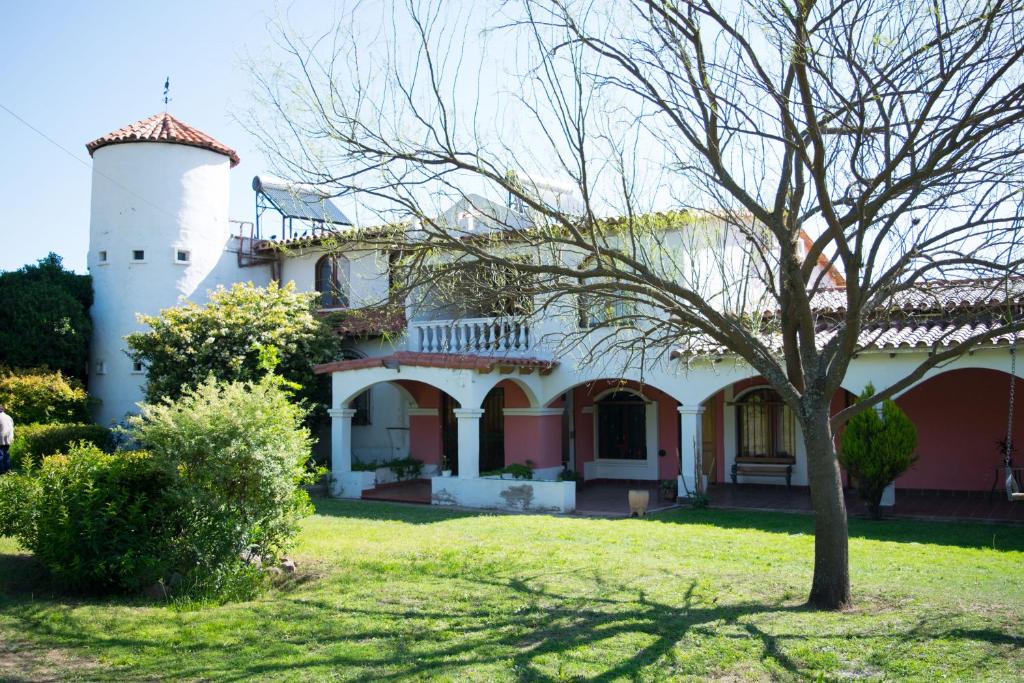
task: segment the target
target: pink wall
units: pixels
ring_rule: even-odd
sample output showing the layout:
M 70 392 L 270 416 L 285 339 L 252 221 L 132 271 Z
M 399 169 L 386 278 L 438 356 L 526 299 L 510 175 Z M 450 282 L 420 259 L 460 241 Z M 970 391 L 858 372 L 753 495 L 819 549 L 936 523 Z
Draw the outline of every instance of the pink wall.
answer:
M 562 466 L 561 436 L 562 432 L 562 417 L 558 415 L 536 416 L 518 416 L 506 415 L 504 419 L 504 434 L 505 464 L 519 463 L 523 464 L 530 460 L 535 468 L 545 468 Z
M 421 460 L 425 463 L 441 465 L 442 445 L 441 422 L 439 416 L 418 416 L 414 415 L 409 418 L 410 426 L 410 453 L 411 457 Z
M 442 445 L 441 417 L 437 415 L 418 416 L 414 415 L 410 417 L 410 456 L 421 460 L 427 464 L 441 465 Z M 400 385 L 409 392 L 417 403 L 417 407 L 439 409 L 441 404 L 441 391 L 435 387 L 417 381 L 399 380 L 395 383 Z
M 1008 410 L 1009 374 L 992 370 L 970 369 L 946 372 L 924 382 L 902 396 L 897 402 L 915 424 L 918 432 L 918 460 L 904 476 L 897 480 L 897 488 L 974 490 L 987 491 L 992 486 L 996 468 L 1003 460 L 996 443 L 1006 438 Z M 1014 429 L 1015 439 L 1022 446 L 1017 449 L 1015 462 L 1024 464 L 1024 410 L 1015 411 Z M 1016 379 L 1016 395 L 1024 397 L 1024 382 Z

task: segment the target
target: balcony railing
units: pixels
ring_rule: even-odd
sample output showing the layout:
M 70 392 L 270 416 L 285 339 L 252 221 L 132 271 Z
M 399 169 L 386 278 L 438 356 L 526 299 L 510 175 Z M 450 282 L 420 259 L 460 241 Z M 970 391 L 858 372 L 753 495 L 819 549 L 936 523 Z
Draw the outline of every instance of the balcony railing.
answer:
M 525 356 L 534 351 L 535 341 L 528 322 L 496 318 L 467 319 L 411 322 L 409 326 L 410 340 L 414 350 L 433 353 L 453 353 L 514 356 Z

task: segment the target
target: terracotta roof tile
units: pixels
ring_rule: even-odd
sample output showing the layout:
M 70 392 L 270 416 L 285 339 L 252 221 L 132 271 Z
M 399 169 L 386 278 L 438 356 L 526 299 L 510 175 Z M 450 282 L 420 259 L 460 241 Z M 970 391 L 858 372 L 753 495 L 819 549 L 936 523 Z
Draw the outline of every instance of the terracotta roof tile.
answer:
M 911 319 L 874 324 L 863 330 L 859 336 L 857 346 L 858 350 L 871 350 L 892 351 L 916 349 L 923 350 L 953 346 L 1002 325 L 1002 321 L 959 321 L 948 319 L 916 320 Z M 732 355 L 731 351 L 711 339 L 691 337 L 672 352 L 673 359 L 698 356 L 721 356 Z M 983 341 L 982 346 L 1009 346 L 1015 339 L 1019 343 L 1024 342 L 1024 330 L 1014 333 L 994 335 Z M 782 343 L 781 334 L 762 335 L 761 340 L 773 353 L 782 353 Z M 823 330 L 818 332 L 816 341 L 819 349 L 835 336 L 835 330 Z
M 91 157 L 97 149 L 109 145 L 140 142 L 155 142 L 187 145 L 210 150 L 229 157 L 232 167 L 238 166 L 240 159 L 236 152 L 205 133 L 186 124 L 167 113 L 163 112 L 129 125 L 89 142 L 86 147 Z

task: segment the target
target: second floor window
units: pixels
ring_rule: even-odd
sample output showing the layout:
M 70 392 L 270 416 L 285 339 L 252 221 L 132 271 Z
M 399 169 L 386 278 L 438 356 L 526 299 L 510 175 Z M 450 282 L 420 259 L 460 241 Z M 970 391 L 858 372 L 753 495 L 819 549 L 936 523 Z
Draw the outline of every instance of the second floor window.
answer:
M 579 325 L 583 328 L 612 326 L 617 327 L 630 327 L 635 325 L 636 309 L 635 302 L 628 298 L 624 292 L 622 295 L 600 294 L 580 294 L 579 299 Z
M 321 306 L 325 308 L 344 308 L 349 306 L 349 261 L 342 256 L 326 255 L 317 260 L 315 275 L 315 290 L 321 294 Z

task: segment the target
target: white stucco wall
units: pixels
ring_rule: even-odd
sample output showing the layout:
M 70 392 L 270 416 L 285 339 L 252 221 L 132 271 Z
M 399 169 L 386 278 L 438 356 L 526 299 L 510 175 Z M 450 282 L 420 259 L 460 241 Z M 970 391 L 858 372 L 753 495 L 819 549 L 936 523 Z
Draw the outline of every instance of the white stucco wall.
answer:
M 345 250 L 342 255 L 348 260 L 350 306 L 356 308 L 378 304 L 387 300 L 388 290 L 388 274 L 386 257 L 376 250 Z M 294 282 L 298 291 L 315 291 L 315 264 L 326 252 L 321 249 L 311 248 L 307 250 L 287 253 L 282 260 L 281 282 Z
M 515 511 L 569 513 L 575 510 L 576 482 L 562 481 L 511 480 L 491 478 L 465 479 L 454 477 L 435 477 L 431 479 L 433 504 L 440 505 Z
M 215 285 L 250 279 L 264 283 L 270 273 L 260 269 L 239 270 L 235 255 L 225 251 L 232 246 L 228 216 L 229 186 L 229 159 L 221 154 L 190 146 L 150 142 L 109 145 L 94 152 L 88 263 L 95 295 L 91 312 L 94 328 L 91 350 L 89 392 L 100 401 L 96 417 L 102 425 L 122 419 L 142 397 L 144 374 L 132 372 L 132 362 L 125 353 L 124 335 L 142 329 L 136 314 L 156 314 L 163 308 L 177 305 L 181 296 L 201 301 Z M 189 263 L 177 263 L 174 256 L 179 249 L 189 251 Z M 144 250 L 145 257 L 140 263 L 133 260 L 133 250 Z M 106 262 L 101 261 L 100 252 L 106 252 Z

